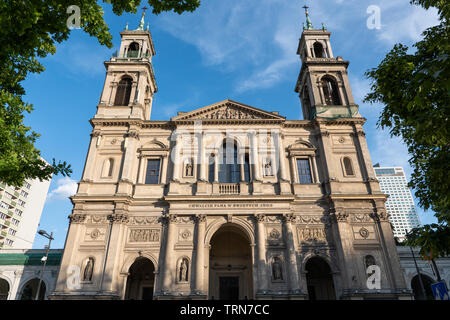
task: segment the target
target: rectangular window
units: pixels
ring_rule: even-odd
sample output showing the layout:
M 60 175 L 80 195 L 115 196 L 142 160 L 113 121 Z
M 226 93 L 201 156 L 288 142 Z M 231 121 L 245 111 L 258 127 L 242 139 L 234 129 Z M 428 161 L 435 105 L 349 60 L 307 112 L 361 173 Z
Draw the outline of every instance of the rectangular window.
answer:
M 312 183 L 312 179 L 310 166 L 309 161 L 308 159 L 297 159 L 297 166 L 299 179 L 299 183 L 305 184 L 308 183 Z
M 215 170 L 215 158 L 211 156 L 209 157 L 208 174 L 208 180 L 210 183 L 214 182 Z
M 9 205 L 8 204 L 4 202 L 0 202 L 0 207 L 4 208 L 5 209 L 9 209 Z
M 244 164 L 244 180 L 245 182 L 249 182 L 250 180 L 250 170 L 249 155 L 250 154 L 246 153 L 244 159 L 245 159 Z
M 145 184 L 159 184 L 160 164 L 160 159 L 149 159 L 147 163 L 147 169 L 146 173 Z

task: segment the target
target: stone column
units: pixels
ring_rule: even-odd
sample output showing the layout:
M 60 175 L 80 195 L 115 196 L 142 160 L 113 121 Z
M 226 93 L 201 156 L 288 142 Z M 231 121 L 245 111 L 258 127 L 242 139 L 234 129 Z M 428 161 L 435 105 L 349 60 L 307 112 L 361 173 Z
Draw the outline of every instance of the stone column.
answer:
M 173 174 L 172 180 L 175 181 L 179 181 L 180 179 L 180 164 L 182 161 L 180 154 L 181 146 L 181 135 L 177 135 L 176 138 L 176 144 L 174 148 L 173 147 L 173 152 L 175 152 L 175 155 L 171 155 L 171 159 L 174 163 L 173 170 L 172 176 Z
M 291 183 L 297 183 L 298 179 L 297 181 L 298 178 L 296 174 L 296 164 L 295 157 L 290 155 L 289 160 L 291 167 Z
M 163 155 L 162 157 L 161 155 L 161 166 L 160 179 L 160 183 L 162 184 L 166 184 L 167 182 L 167 173 L 168 163 L 168 159 L 167 155 Z
M 243 182 L 245 181 L 245 172 L 244 168 L 245 160 L 245 152 L 244 152 L 239 155 L 240 157 L 240 181 Z
M 166 236 L 166 244 L 164 260 L 164 264 L 163 287 L 163 291 L 171 291 L 173 280 L 175 276 L 176 271 L 176 266 L 172 264 L 174 263 L 172 256 L 175 238 L 176 226 L 175 227 L 176 219 L 176 215 L 171 214 L 165 217 L 165 221 L 167 229 Z
M 280 173 L 280 177 L 282 181 L 288 181 L 286 172 L 285 157 L 285 151 L 283 145 L 281 134 L 278 134 L 278 145 L 279 159 L 280 167 L 279 165 Z
M 219 182 L 219 165 L 218 160 L 219 158 L 217 154 L 215 154 L 214 157 L 214 182 Z
M 203 285 L 205 264 L 204 258 L 205 249 L 205 245 L 204 241 L 205 233 L 206 215 L 197 215 L 196 218 L 197 224 L 196 253 L 196 260 L 195 264 L 196 268 L 195 275 L 195 287 L 196 291 L 201 292 L 201 293 L 206 292 Z
M 261 214 L 255 215 L 257 227 L 257 253 L 258 259 L 257 263 L 258 267 L 259 291 L 266 291 L 268 288 L 268 279 L 266 261 L 266 248 L 265 243 L 264 226 L 265 216 Z
M 261 176 L 258 155 L 257 140 L 257 136 L 256 132 L 252 132 L 251 135 L 251 151 L 253 163 L 254 179 L 257 181 L 261 181 Z
M 206 177 L 207 167 L 206 150 L 205 146 L 205 142 L 206 138 L 204 133 L 202 132 L 203 133 L 199 134 L 200 138 L 200 147 L 198 148 L 198 152 L 200 153 L 199 157 L 198 157 L 200 161 L 200 170 L 199 179 L 202 181 L 207 181 L 207 175 Z
M 300 290 L 300 286 L 298 274 L 297 259 L 296 254 L 292 224 L 295 220 L 295 216 L 292 214 L 283 214 L 284 220 L 285 238 L 288 254 L 288 268 L 290 283 L 290 288 L 292 291 L 296 291 Z
M 130 131 L 127 135 L 125 142 L 125 151 L 122 171 L 121 180 L 122 181 L 132 182 L 131 172 L 133 167 L 136 149 L 136 140 L 140 138 L 139 137 L 138 133 L 135 131 Z
M 56 284 L 55 291 L 59 293 L 66 292 L 73 292 L 74 290 L 68 288 L 66 280 L 68 276 L 67 272 L 69 267 L 74 264 L 72 256 L 72 252 L 78 249 L 78 244 L 77 239 L 80 239 L 82 235 L 80 235 L 82 227 L 86 220 L 86 214 L 81 213 L 74 209 L 72 214 L 68 215 L 69 221 L 69 227 L 66 240 L 65 249 L 63 253 L 60 268 L 60 270 Z
M 94 168 L 96 152 L 96 149 L 100 142 L 101 138 L 101 136 L 100 131 L 94 131 L 91 135 L 91 139 L 88 154 L 86 159 L 84 172 L 82 180 L 87 182 L 88 181 L 92 181 L 93 178 L 92 175 Z
M 107 247 L 105 252 L 104 269 L 104 274 L 102 274 L 102 280 L 101 291 L 104 292 L 119 294 L 117 284 L 119 268 L 119 257 L 123 250 L 122 246 L 123 232 L 124 225 L 128 222 L 128 215 L 124 211 L 123 204 L 116 204 L 117 208 L 115 213 L 109 216 L 108 219 L 111 223 L 110 228 L 110 234 L 108 234 L 108 238 Z

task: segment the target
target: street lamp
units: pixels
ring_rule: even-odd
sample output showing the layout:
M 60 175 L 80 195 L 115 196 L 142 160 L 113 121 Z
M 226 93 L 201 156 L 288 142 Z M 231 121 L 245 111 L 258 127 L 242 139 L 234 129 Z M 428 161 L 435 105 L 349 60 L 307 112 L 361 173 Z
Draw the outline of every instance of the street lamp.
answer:
M 35 299 L 36 300 L 40 299 L 39 298 L 40 291 L 42 280 L 43 275 L 45 270 L 46 264 L 48 258 L 48 254 L 50 249 L 51 241 L 55 239 L 53 237 L 53 233 L 52 231 L 49 235 L 45 230 L 40 230 L 39 229 L 38 234 L 45 237 L 50 240 L 49 241 L 48 245 L 46 247 L 46 255 L 40 260 L 43 262 L 43 266 L 39 281 L 37 292 Z
M 425 291 L 421 274 L 417 264 L 413 250 L 414 249 L 410 246 L 409 245 L 414 262 L 416 270 L 418 277 L 421 290 L 422 294 L 422 298 L 425 300 L 427 300 L 426 292 Z M 405 229 L 406 236 L 408 236 L 409 233 L 407 229 Z

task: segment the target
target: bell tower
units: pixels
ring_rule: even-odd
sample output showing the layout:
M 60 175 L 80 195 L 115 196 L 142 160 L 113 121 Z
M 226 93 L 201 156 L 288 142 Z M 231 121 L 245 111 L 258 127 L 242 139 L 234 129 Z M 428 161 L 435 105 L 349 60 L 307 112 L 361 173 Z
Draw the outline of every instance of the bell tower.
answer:
M 303 31 L 299 43 L 297 53 L 300 57 L 302 64 L 299 76 L 296 84 L 295 91 L 299 93 L 302 106 L 303 116 L 304 120 L 311 120 L 317 118 L 330 119 L 361 117 L 358 111 L 358 105 L 355 104 L 348 79 L 347 68 L 350 62 L 343 60 L 341 56 L 334 57 L 330 42 L 330 34 L 322 23 L 322 29 L 315 29 L 310 19 L 307 6 L 304 6 L 306 18 L 306 25 L 303 23 Z
M 128 23 L 125 30 L 120 33 L 121 37 L 121 43 L 119 51 L 112 56 L 109 61 L 105 61 L 106 75 L 104 86 L 95 118 L 100 119 L 125 118 L 145 120 L 150 119 L 153 96 L 157 89 L 154 72 L 152 66 L 152 57 L 155 53 L 152 38 L 148 23 L 145 31 L 144 28 L 145 7 L 137 30 L 128 30 Z

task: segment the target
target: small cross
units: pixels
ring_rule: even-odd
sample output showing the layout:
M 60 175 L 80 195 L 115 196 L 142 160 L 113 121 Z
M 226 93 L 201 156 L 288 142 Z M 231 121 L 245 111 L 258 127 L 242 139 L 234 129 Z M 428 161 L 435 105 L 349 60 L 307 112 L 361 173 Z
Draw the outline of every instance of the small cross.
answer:
M 144 12 L 145 15 L 145 10 L 149 9 L 148 8 L 144 6 L 142 9 Z
M 306 10 L 304 11 L 307 12 L 307 10 L 309 7 L 305 5 L 305 6 L 302 7 Z

